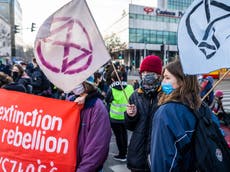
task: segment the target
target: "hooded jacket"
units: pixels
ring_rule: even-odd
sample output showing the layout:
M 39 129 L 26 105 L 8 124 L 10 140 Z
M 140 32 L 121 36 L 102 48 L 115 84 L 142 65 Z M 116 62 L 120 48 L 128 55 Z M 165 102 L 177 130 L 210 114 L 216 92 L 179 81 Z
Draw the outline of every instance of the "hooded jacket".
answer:
M 109 146 L 111 135 L 111 129 L 110 125 L 109 116 L 106 108 L 101 99 L 99 99 L 97 93 L 93 93 L 87 97 L 83 108 L 81 112 L 81 121 L 78 139 L 77 158 L 77 167 L 76 172 L 95 172 L 99 171 L 102 167 L 107 158 L 109 150 Z

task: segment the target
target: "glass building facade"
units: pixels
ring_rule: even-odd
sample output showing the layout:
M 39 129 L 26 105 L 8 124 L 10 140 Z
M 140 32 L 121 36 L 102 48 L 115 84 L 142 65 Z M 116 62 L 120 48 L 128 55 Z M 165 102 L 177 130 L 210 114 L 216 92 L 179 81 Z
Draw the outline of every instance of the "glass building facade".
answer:
M 167 8 L 173 10 L 184 10 L 188 8 L 189 6 L 193 1 L 194 0 L 168 0 L 167 3 Z
M 135 43 L 154 44 L 161 44 L 164 42 L 168 43 L 166 44 L 177 45 L 177 37 L 176 32 L 170 31 L 166 31 L 149 29 L 133 28 L 129 28 L 129 42 L 131 43 Z M 164 16 L 158 16 L 146 14 L 138 14 L 130 13 L 129 15 L 129 19 L 132 20 L 136 20 L 154 22 L 154 23 L 157 22 L 167 23 L 178 24 L 180 20 L 180 18 L 176 18 Z
M 166 16 L 156 16 L 145 14 L 136 14 L 130 13 L 129 15 L 129 19 L 136 19 L 150 21 L 156 22 L 160 22 L 175 23 L 179 23 L 180 19 L 178 18 L 166 17 L 168 16 L 164 17 Z
M 194 0 L 158 0 L 157 4 L 158 6 L 158 7 L 170 10 L 186 10 L 189 6 Z
M 22 34 L 22 30 L 18 30 L 20 31 L 17 33 L 15 33 L 15 28 L 16 24 L 19 28 L 22 28 L 22 10 L 18 0 L 0 0 L 0 16 L 4 18 L 10 26 L 11 33 L 10 31 L 11 39 L 11 56 L 20 57 L 23 55 L 23 43 Z
M 9 5 L 10 1 L 8 0 L 1 0 L 0 3 L 0 15 L 5 21 L 9 22 L 10 20 L 10 3 Z

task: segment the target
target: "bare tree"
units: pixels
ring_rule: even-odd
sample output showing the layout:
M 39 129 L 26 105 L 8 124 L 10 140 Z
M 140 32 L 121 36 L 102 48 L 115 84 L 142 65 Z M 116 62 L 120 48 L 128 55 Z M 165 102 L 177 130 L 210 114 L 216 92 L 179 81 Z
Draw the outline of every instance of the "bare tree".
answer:
M 121 42 L 120 38 L 114 33 L 112 33 L 112 34 L 104 39 L 105 40 L 105 44 L 110 54 L 112 55 L 116 54 L 116 53 L 126 49 L 127 45 L 125 42 Z

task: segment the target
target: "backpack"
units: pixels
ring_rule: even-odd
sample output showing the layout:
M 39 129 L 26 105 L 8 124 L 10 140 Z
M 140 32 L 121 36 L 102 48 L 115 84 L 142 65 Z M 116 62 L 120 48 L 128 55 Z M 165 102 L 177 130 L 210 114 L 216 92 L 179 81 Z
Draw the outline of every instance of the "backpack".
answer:
M 230 170 L 230 150 L 219 128 L 216 123 L 212 121 L 211 116 L 211 112 L 207 105 L 203 104 L 202 104 L 201 108 L 197 111 L 193 111 L 194 114 L 197 120 L 194 135 L 193 133 L 191 145 L 194 152 L 195 158 L 195 163 L 194 163 L 196 171 L 207 172 L 229 172 Z

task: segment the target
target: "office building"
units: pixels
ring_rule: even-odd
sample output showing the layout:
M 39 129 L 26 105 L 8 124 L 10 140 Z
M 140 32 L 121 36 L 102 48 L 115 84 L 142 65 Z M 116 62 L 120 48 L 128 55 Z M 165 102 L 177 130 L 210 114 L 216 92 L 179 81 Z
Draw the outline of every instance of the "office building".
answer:
M 24 52 L 23 52 L 22 25 L 22 10 L 18 0 L 0 0 L 0 15 L 2 19 L 6 22 L 7 22 L 10 27 L 11 46 L 11 57 L 15 58 L 20 57 L 22 57 Z
M 110 32 L 114 33 L 120 38 L 122 42 L 126 42 L 127 46 L 126 50 L 120 51 L 112 54 L 114 58 L 122 57 L 121 61 L 125 64 L 134 66 L 138 68 L 142 59 L 147 55 L 154 54 L 160 56 L 165 63 L 166 63 L 176 57 L 178 53 L 177 44 L 177 31 L 179 22 L 184 13 L 186 9 L 191 3 L 194 0 L 158 0 L 158 7 L 140 6 L 142 5 L 129 4 L 129 7 L 127 15 L 123 15 L 113 26 L 110 30 Z
M 172 10 L 186 10 L 193 1 L 194 0 L 158 0 L 158 7 L 160 8 Z

